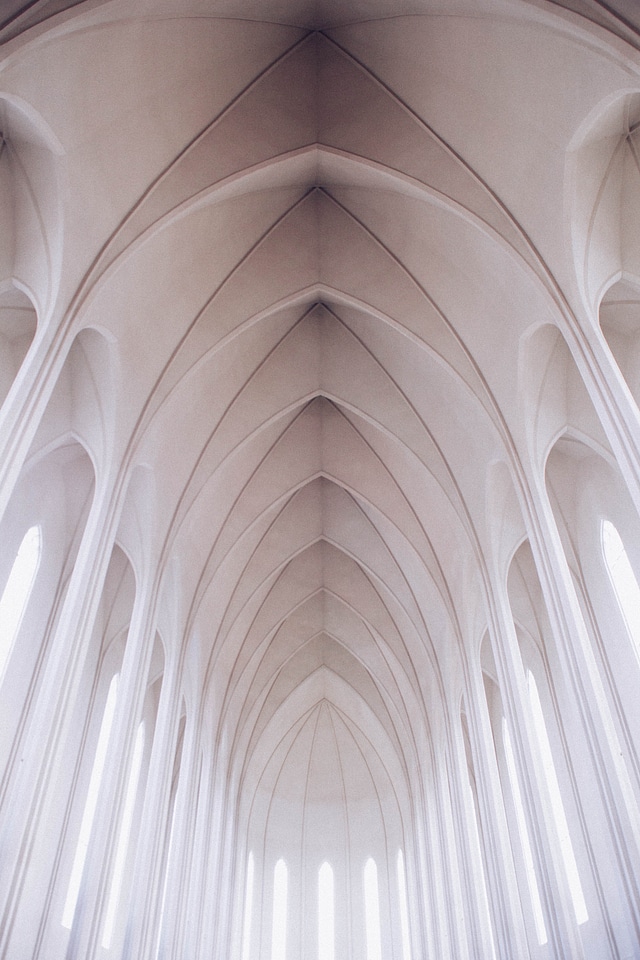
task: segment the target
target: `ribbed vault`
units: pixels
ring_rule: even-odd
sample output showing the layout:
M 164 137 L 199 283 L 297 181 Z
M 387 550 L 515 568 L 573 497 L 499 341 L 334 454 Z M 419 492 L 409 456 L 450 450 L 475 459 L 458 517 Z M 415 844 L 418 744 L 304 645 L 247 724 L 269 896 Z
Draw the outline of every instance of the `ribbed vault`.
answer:
M 638 275 L 636 118 L 638 14 L 632 4 L 534 0 L 359 0 L 353 3 L 234 0 L 66 0 L 10 3 L 0 16 L 4 52 L 0 74 L 0 210 L 9 226 L 0 240 L 1 421 L 0 500 L 17 532 L 35 497 L 10 494 L 22 479 L 60 466 L 68 448 L 82 466 L 82 506 L 60 493 L 73 546 L 55 595 L 51 631 L 75 626 L 66 598 L 83 595 L 71 573 L 85 524 L 112 531 L 115 561 L 94 546 L 95 583 L 118 599 L 118 640 L 96 627 L 90 655 L 70 657 L 69 704 L 92 669 L 122 659 L 122 687 L 150 713 L 170 675 L 177 706 L 163 723 L 180 731 L 162 817 L 174 809 L 199 809 L 175 842 L 204 848 L 197 909 L 183 908 L 165 942 L 198 941 L 198 956 L 239 956 L 248 853 L 264 896 L 253 903 L 251 960 L 269 960 L 273 865 L 284 858 L 293 885 L 295 957 L 315 957 L 309 925 L 320 864 L 336 867 L 337 936 L 347 958 L 363 958 L 364 905 L 352 895 L 368 857 L 378 864 L 386 960 L 401 958 L 396 858 L 401 850 L 414 882 L 412 944 L 440 944 L 442 956 L 477 957 L 491 941 L 489 908 L 473 906 L 476 928 L 458 932 L 455 918 L 472 894 L 470 875 L 483 875 L 482 904 L 499 886 L 481 854 L 491 839 L 461 825 L 489 818 L 500 788 L 496 765 L 467 773 L 515 702 L 500 690 L 479 704 L 482 638 L 504 635 L 544 658 L 542 633 L 563 624 L 538 614 L 553 589 L 579 612 L 571 576 L 557 573 L 552 506 L 547 505 L 544 465 L 569 517 L 569 486 L 554 472 L 573 438 L 612 462 L 620 456 L 631 497 L 638 497 L 630 446 L 636 422 L 615 420 L 610 408 L 627 386 L 602 386 L 597 367 L 610 362 L 597 324 L 633 380 Z M 121 651 L 125 629 L 146 620 L 153 649 L 152 694 Z M 68 956 L 96 956 L 99 925 L 81 899 Z M 509 891 L 493 912 L 517 917 L 513 938 L 496 925 L 498 947 L 525 942 L 520 900 Z M 134 709 L 115 729 L 124 748 L 111 796 L 123 791 Z M 92 718 L 77 736 L 92 744 L 107 687 L 90 680 Z M 150 933 L 134 923 L 120 942 L 150 960 Z M 495 691 L 512 666 L 483 646 Z M 578 941 L 549 925 L 550 951 Z M 492 828 L 496 837 L 516 815 L 501 807 Z M 542 821 L 549 811 L 532 793 L 527 814 Z M 96 865 L 86 904 L 107 883 Z M 62 852 L 50 848 L 53 877 L 67 868 Z M 505 877 L 516 876 L 511 852 L 502 850 Z M 148 882 L 158 896 L 163 863 Z M 74 825 L 80 803 L 60 820 Z M 87 764 L 74 774 L 84 790 Z

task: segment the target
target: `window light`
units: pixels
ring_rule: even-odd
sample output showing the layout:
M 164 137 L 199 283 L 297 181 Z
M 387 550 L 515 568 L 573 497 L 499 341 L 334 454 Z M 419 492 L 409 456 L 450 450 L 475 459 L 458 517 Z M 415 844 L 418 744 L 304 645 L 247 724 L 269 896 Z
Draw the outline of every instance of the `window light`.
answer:
M 324 862 L 320 868 L 318 882 L 318 960 L 334 960 L 335 952 L 334 885 L 334 877 L 332 868 L 328 862 Z
M 41 549 L 41 535 L 39 526 L 33 526 L 26 531 L 11 568 L 10 574 L 0 600 L 0 683 L 2 682 L 20 627 L 34 583 L 39 564 Z
M 377 867 L 373 859 L 369 858 L 365 864 L 364 873 L 364 888 L 367 958 L 367 960 L 382 960 L 379 902 Z
M 603 553 L 612 585 L 639 663 L 640 665 L 640 589 L 625 548 L 617 529 L 609 520 L 603 520 L 601 529 Z

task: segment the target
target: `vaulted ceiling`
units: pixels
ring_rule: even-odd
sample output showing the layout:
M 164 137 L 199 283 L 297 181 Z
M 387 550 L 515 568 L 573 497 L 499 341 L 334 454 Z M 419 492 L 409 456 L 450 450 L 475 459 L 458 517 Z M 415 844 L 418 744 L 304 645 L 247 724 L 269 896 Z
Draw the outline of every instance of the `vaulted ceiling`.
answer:
M 602 45 L 597 20 L 614 20 L 619 37 L 632 36 L 633 4 L 620 19 L 600 4 L 526 2 L 522 0 L 379 0 L 367 3 L 250 3 L 231 0 L 87 0 L 19 5 L 5 13 L 4 135 L 14 147 L 12 175 L 29 183 L 39 226 L 18 224 L 15 269 L 38 305 L 43 349 L 51 349 L 56 329 L 75 341 L 67 362 L 67 415 L 102 475 L 125 475 L 130 486 L 118 536 L 142 579 L 151 565 L 161 583 L 161 631 L 169 648 L 182 639 L 191 695 L 211 736 L 223 740 L 235 775 L 278 795 L 296 749 L 307 757 L 309 791 L 323 792 L 316 770 L 335 764 L 349 793 L 351 771 L 362 762 L 382 793 L 409 776 L 415 760 L 446 727 L 446 706 L 459 688 L 467 644 L 479 642 L 486 626 L 485 567 L 494 550 L 499 509 L 491 478 L 501 462 L 517 475 L 528 447 L 527 343 L 532 332 L 545 325 L 567 332 L 586 301 L 566 214 L 577 196 L 566 161 L 592 111 L 630 83 L 622 39 L 616 56 Z M 44 448 L 55 432 L 62 402 L 54 404 L 33 444 Z M 623 137 L 628 115 L 621 106 L 613 133 Z

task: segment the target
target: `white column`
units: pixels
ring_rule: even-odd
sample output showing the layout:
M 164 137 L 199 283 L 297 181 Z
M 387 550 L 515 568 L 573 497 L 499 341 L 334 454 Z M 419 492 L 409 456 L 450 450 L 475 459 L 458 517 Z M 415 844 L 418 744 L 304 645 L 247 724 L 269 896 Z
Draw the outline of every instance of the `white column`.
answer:
M 581 719 L 595 774 L 592 781 L 597 788 L 607 819 L 611 845 L 610 853 L 615 857 L 627 891 L 628 910 L 636 930 L 640 929 L 640 882 L 637 866 L 640 861 L 640 811 L 637 794 L 638 784 L 632 783 L 615 726 L 605 686 L 593 652 L 551 507 L 545 488 L 540 484 L 533 489 L 534 505 L 531 544 L 553 631 L 558 638 L 557 653 L 570 691 Z
M 193 843 L 200 787 L 201 768 L 200 743 L 197 714 L 192 705 L 188 705 L 186 723 L 176 799 L 175 822 L 172 855 L 167 868 L 167 890 L 163 928 L 160 932 L 160 946 L 158 956 L 161 960 L 172 960 L 183 956 L 181 940 L 185 921 L 183 912 L 186 908 L 187 895 L 190 875 Z
M 495 591 L 494 614 L 497 622 L 490 629 L 503 704 L 513 743 L 513 747 L 528 825 L 548 937 L 553 951 L 560 957 L 582 958 L 584 953 L 575 921 L 567 882 L 556 836 L 556 828 L 544 788 L 544 775 L 538 753 L 521 655 L 510 608 L 504 588 Z
M 452 956 L 450 929 L 450 916 L 446 908 L 447 892 L 445 883 L 444 856 L 444 840 L 440 816 L 440 800 L 437 782 L 439 774 L 435 769 L 435 750 L 432 745 L 431 766 L 431 782 L 426 785 L 424 820 L 426 828 L 426 846 L 427 868 L 426 887 L 423 891 L 424 897 L 429 899 L 432 940 L 429 946 L 429 960 L 451 960 Z
M 149 667 L 155 636 L 154 602 L 155 596 L 150 584 L 143 580 L 138 584 L 120 676 L 116 709 L 105 764 L 105 775 L 102 782 L 73 925 L 67 951 L 67 960 L 86 960 L 99 954 L 106 907 L 109 894 L 111 874 L 117 843 L 124 798 L 126 792 L 137 726 L 141 718 Z
M 466 915 L 469 919 L 468 927 L 470 931 L 469 955 L 477 960 L 489 960 L 492 956 L 492 939 L 489 927 L 490 918 L 486 910 L 486 881 L 483 862 L 479 862 L 476 853 L 478 827 L 470 785 L 460 717 L 458 715 L 458 728 L 451 731 L 451 794 L 456 833 L 459 838 L 458 850 L 464 897 L 467 903 Z
M 480 838 L 483 851 L 490 908 L 493 921 L 493 931 L 497 955 L 504 960 L 516 957 L 526 957 L 528 952 L 527 937 L 522 912 L 503 796 L 481 668 L 469 669 L 467 706 L 471 752 L 475 771 L 480 824 Z
M 107 483 L 96 490 L 59 620 L 52 641 L 40 691 L 22 733 L 22 743 L 0 813 L 0 844 L 3 854 L 0 870 L 0 957 L 10 942 L 13 918 L 21 889 L 21 883 L 33 854 L 33 844 L 40 822 L 46 825 L 49 805 L 55 793 L 55 781 L 60 769 L 70 725 L 111 553 L 119 509 Z
M 211 909 L 215 910 L 215 905 L 207 903 L 205 897 L 208 863 L 208 841 L 211 829 L 212 783 L 213 775 L 210 759 L 203 750 L 201 758 L 201 771 L 198 794 L 195 798 L 194 821 L 192 831 L 192 842 L 184 854 L 188 857 L 189 868 L 185 876 L 185 883 L 180 908 L 179 936 L 175 958 L 184 957 L 198 957 L 199 947 L 202 941 L 203 921 L 203 914 Z
M 155 960 L 155 955 L 163 894 L 171 827 L 171 792 L 180 720 L 180 681 L 182 673 L 182 662 L 179 645 L 174 645 L 165 663 L 143 808 L 141 832 L 138 842 L 133 888 L 136 892 L 136 905 L 129 915 L 121 960 Z
M 231 956 L 232 945 L 228 942 L 235 885 L 236 849 L 236 794 L 229 786 L 227 764 L 218 752 L 212 760 L 213 771 L 209 807 L 209 820 L 207 828 L 206 863 L 204 874 L 204 897 L 211 907 L 204 919 L 205 924 L 197 956 L 205 960 L 211 956 Z
M 459 855 L 457 834 L 451 790 L 451 759 L 447 754 L 447 745 L 442 743 L 442 752 L 437 759 L 437 805 L 440 838 L 439 843 L 444 863 L 443 877 L 445 886 L 445 897 L 448 932 L 450 944 L 450 956 L 456 960 L 467 960 L 470 956 L 467 938 L 467 910 L 461 881 L 464 867 Z

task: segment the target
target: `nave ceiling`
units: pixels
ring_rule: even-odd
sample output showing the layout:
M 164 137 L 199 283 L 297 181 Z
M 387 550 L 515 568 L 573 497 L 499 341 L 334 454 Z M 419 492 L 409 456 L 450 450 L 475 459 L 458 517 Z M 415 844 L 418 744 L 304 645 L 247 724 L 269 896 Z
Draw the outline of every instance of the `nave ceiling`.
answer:
M 599 5 L 520 2 L 328 3 L 88 2 L 30 4 L 1 26 L 7 39 L 1 77 L 7 176 L 26 186 L 13 211 L 15 247 L 3 251 L 5 274 L 14 273 L 37 306 L 39 352 L 61 357 L 39 402 L 50 405 L 30 443 L 33 463 L 68 433 L 87 447 L 98 478 L 110 477 L 124 501 L 117 539 L 141 580 L 155 584 L 162 637 L 183 636 L 188 697 L 201 713 L 204 730 L 227 753 L 234 782 L 254 784 L 247 798 L 285 794 L 295 751 L 307 757 L 309 790 L 322 801 L 322 767 L 381 769 L 353 780 L 354 804 L 367 776 L 402 809 L 417 761 L 447 739 L 448 713 L 458 703 L 467 656 L 476 656 L 487 625 L 487 579 L 502 577 L 524 534 L 525 485 L 567 423 L 607 458 L 612 453 L 577 371 L 589 376 L 590 356 L 575 336 L 614 270 L 599 254 L 597 183 L 603 183 L 603 156 L 631 127 L 639 75 L 624 51 L 629 25 L 616 19 L 619 36 L 606 38 L 595 20 L 614 16 Z M 580 234 L 568 222 L 574 209 L 589 226 Z

